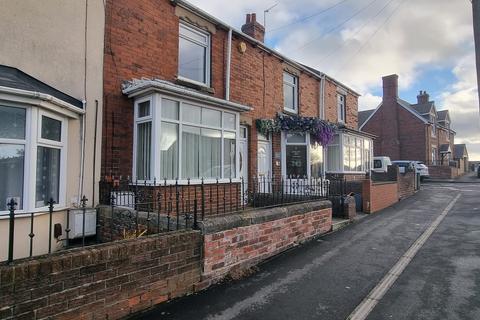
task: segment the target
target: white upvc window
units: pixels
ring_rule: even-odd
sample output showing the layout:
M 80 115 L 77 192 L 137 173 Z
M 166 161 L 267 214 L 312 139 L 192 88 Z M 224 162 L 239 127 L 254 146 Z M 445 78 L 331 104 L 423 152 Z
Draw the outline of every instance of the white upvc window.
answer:
M 287 72 L 283 72 L 283 85 L 284 105 L 284 109 L 289 112 L 298 113 L 298 77 Z
M 139 180 L 165 179 L 170 180 L 180 179 L 184 183 L 188 178 L 193 182 L 202 178 L 207 179 L 228 179 L 238 177 L 237 159 L 238 145 L 239 116 L 237 112 L 224 110 L 173 97 L 156 94 L 149 97 L 135 101 L 134 159 L 133 176 Z M 148 115 L 139 113 L 145 102 L 150 106 Z
M 432 163 L 433 163 L 434 165 L 437 160 L 437 149 L 434 147 L 432 147 L 431 154 Z
M 178 75 L 180 79 L 193 82 L 205 86 L 210 86 L 210 37 L 209 33 L 190 25 L 180 22 L 179 27 L 179 48 L 178 71 Z
M 301 133 L 292 133 L 284 132 L 282 135 L 282 153 L 283 157 L 282 174 L 287 177 L 298 177 L 302 178 L 307 177 L 318 178 L 324 176 L 324 160 L 323 147 L 317 143 L 313 143 L 309 134 Z
M 65 117 L 33 107 L 28 107 L 18 104 L 4 105 L 3 103 L 0 107 L 0 175 L 3 179 L 3 187 L 0 187 L 0 211 L 6 211 L 8 202 L 13 198 L 17 204 L 18 213 L 37 211 L 44 211 L 47 207 L 47 202 L 51 199 L 55 200 L 56 207 L 65 206 L 66 172 L 66 161 L 67 121 Z
M 337 93 L 337 112 L 338 122 L 341 123 L 345 123 L 346 121 L 346 95 L 342 93 Z
M 333 141 L 327 146 L 327 172 L 332 173 L 364 173 L 370 171 L 372 158 L 372 140 L 368 138 L 344 133 L 335 134 Z
M 435 115 L 432 114 L 431 117 L 432 124 L 432 128 L 431 133 L 432 137 L 435 137 L 436 135 L 436 119 Z

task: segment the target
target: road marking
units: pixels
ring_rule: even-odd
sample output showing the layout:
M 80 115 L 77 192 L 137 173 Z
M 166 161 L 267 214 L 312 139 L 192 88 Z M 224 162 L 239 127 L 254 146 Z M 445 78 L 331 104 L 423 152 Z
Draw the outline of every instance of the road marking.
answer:
M 346 320 L 365 320 L 367 317 L 402 273 L 420 249 L 432 234 L 455 204 L 462 194 L 458 194 L 453 200 L 419 237 L 397 262 L 387 273 L 383 278 L 370 292 L 367 296 L 355 309 Z

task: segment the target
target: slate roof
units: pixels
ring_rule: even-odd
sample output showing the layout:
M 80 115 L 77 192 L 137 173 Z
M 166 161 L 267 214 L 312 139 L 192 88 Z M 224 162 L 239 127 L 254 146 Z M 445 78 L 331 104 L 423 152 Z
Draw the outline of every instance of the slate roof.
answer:
M 431 109 L 434 107 L 434 103 L 433 101 L 429 101 L 431 102 L 420 104 L 411 104 L 411 108 L 415 110 L 418 113 L 422 115 L 425 114 L 430 113 Z
M 450 146 L 449 144 L 442 144 L 441 146 L 440 144 L 439 152 L 442 153 L 446 153 L 450 151 L 451 153 L 451 150 L 449 150 Z
M 358 114 L 358 125 L 359 127 L 365 123 L 368 118 L 375 110 L 376 109 L 370 109 L 372 110 L 359 111 Z
M 60 91 L 54 88 L 31 76 L 16 68 L 11 67 L 3 65 L 0 65 L 0 86 L 16 89 L 19 89 L 33 92 L 37 92 L 50 95 L 61 100 L 70 104 L 80 109 L 83 109 L 83 103 L 79 100 Z
M 438 121 L 445 121 L 447 117 L 448 113 L 448 110 L 440 110 L 442 111 L 437 111 L 437 113 Z
M 455 144 L 454 147 L 454 159 L 460 159 L 464 157 L 465 155 L 468 156 L 467 150 L 466 149 L 466 145 L 464 144 Z

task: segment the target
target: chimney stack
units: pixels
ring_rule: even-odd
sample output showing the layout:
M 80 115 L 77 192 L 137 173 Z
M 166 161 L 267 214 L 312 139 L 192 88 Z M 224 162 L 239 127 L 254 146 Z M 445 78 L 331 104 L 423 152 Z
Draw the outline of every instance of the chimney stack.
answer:
M 395 101 L 398 97 L 398 75 L 394 74 L 382 77 L 383 83 L 383 101 Z
M 429 102 L 429 93 L 428 95 L 426 91 L 420 91 L 418 96 L 417 94 L 417 103 L 420 104 L 424 104 Z
M 246 14 L 246 20 L 245 24 L 241 27 L 242 32 L 250 36 L 263 43 L 264 42 L 265 30 L 264 26 L 257 22 L 256 17 L 256 13 Z

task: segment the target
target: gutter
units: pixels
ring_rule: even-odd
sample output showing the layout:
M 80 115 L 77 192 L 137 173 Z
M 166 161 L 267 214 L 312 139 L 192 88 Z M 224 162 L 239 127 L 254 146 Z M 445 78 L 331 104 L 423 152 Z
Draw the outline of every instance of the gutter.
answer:
M 230 28 L 228 32 L 227 51 L 227 60 L 226 73 L 225 78 L 226 76 L 225 83 L 225 100 L 230 100 L 230 87 L 231 67 L 231 60 L 232 40 L 232 34 L 233 32 L 231 28 Z
M 360 94 L 336 80 L 321 72 L 318 73 L 314 72 L 301 64 L 295 61 L 290 59 L 276 51 L 266 46 L 263 42 L 259 41 L 237 29 L 230 26 L 224 22 L 213 16 L 201 9 L 193 5 L 186 1 L 182 0 L 170 0 L 171 5 L 178 5 L 187 10 L 195 14 L 199 15 L 206 20 L 216 25 L 218 25 L 237 34 L 243 38 L 254 44 L 257 47 L 290 64 L 296 68 L 301 70 L 307 73 L 317 79 L 321 79 L 322 76 L 324 76 L 336 84 L 341 86 L 351 93 L 357 96 L 362 96 Z
M 122 89 L 122 92 L 130 98 L 141 95 L 145 95 L 153 91 L 168 93 L 183 97 L 188 97 L 194 100 L 205 102 L 221 107 L 231 109 L 231 110 L 243 112 L 252 110 L 251 107 L 230 101 L 202 94 L 167 82 L 162 80 L 137 80 Z
M 78 114 L 85 114 L 85 109 L 81 109 L 73 105 L 55 97 L 51 96 L 51 95 L 38 92 L 12 88 L 8 87 L 0 86 L 0 93 L 3 93 L 30 98 L 38 99 L 44 101 L 49 102 L 57 106 L 68 110 Z

